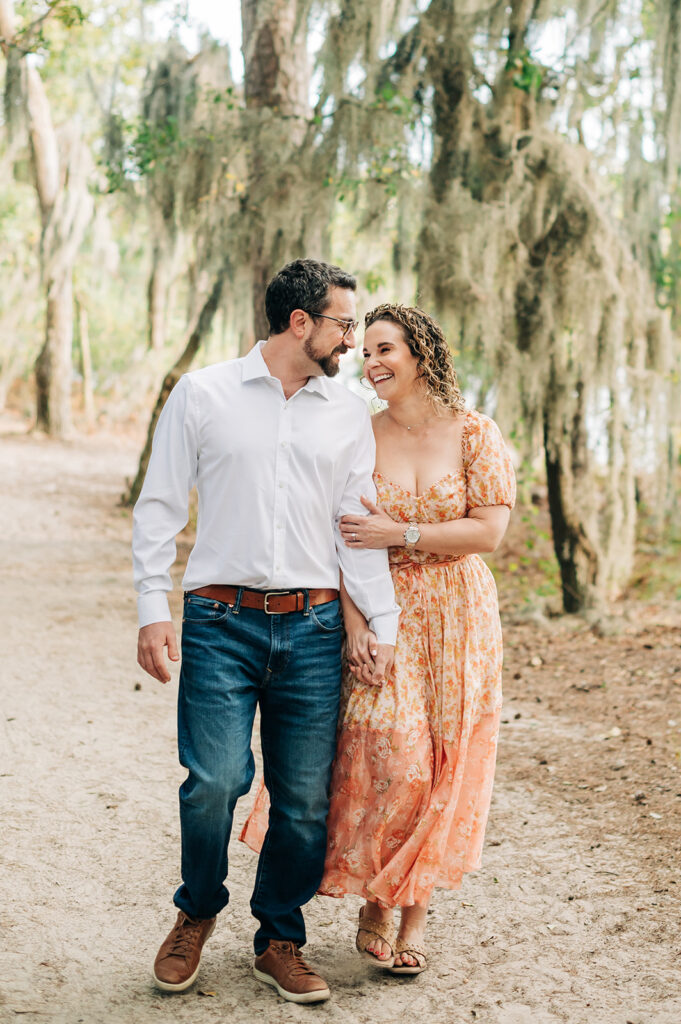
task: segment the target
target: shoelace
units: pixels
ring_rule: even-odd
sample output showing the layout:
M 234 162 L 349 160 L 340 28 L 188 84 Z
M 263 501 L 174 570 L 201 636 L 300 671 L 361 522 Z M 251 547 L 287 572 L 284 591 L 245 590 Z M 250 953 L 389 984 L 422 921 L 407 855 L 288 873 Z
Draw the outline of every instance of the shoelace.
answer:
M 291 966 L 290 973 L 297 976 L 306 975 L 316 976 L 315 972 L 304 960 L 301 952 L 292 941 L 275 947 L 279 956 L 293 955 L 295 961 Z
M 168 956 L 186 957 L 191 954 L 199 935 L 200 926 L 186 918 L 177 928 L 172 944 L 168 952 Z

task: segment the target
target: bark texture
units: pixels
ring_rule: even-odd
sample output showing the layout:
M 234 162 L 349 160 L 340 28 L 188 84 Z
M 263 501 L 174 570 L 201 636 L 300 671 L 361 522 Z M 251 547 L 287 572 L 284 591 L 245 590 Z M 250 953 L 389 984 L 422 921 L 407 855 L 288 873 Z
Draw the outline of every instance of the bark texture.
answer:
M 245 67 L 245 97 L 249 138 L 248 166 L 249 252 L 252 282 L 253 332 L 242 339 L 241 352 L 247 351 L 256 340 L 268 337 L 269 329 L 265 314 L 264 297 L 267 283 L 282 263 L 295 256 L 306 255 L 303 244 L 304 231 L 295 231 L 300 216 L 293 213 L 292 206 L 305 207 L 305 181 L 301 179 L 300 151 L 307 134 L 309 76 L 305 19 L 301 18 L 302 4 L 297 0 L 242 0 L 243 48 Z

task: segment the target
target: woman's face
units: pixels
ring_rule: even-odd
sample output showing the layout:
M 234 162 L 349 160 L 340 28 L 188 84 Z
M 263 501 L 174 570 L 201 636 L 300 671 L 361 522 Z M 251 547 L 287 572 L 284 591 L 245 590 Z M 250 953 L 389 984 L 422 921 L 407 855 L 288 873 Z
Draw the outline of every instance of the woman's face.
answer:
M 398 400 L 405 397 L 416 387 L 419 380 L 418 367 L 418 358 L 414 356 L 405 340 L 401 327 L 392 321 L 378 320 L 369 326 L 365 333 L 363 351 L 364 360 L 363 369 L 364 375 L 374 388 L 379 398 L 388 402 Z

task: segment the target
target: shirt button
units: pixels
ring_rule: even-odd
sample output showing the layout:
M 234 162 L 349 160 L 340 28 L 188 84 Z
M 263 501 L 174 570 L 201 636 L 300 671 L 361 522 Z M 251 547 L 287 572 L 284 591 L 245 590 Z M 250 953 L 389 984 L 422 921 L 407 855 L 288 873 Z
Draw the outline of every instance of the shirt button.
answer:
M 281 443 L 281 447 L 283 448 L 287 447 L 287 443 L 286 441 L 282 441 Z
M 278 486 L 280 489 L 284 487 L 284 483 L 283 482 L 279 482 Z

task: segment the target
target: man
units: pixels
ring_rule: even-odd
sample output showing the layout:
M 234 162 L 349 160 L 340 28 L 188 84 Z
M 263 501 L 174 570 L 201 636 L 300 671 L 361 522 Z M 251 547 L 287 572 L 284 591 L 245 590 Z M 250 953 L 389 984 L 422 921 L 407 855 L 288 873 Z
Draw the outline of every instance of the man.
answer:
M 265 293 L 270 335 L 243 358 L 194 371 L 178 381 L 160 417 L 145 483 L 134 513 L 133 552 L 139 614 L 138 664 L 162 683 L 170 680 L 164 654 L 179 659 L 167 601 L 176 534 L 187 522 L 188 492 L 196 482 L 199 498 L 197 538 L 186 569 L 178 716 L 179 757 L 189 773 L 180 790 L 183 883 L 174 895 L 179 917 L 154 961 L 154 982 L 165 991 L 183 991 L 196 980 L 202 948 L 227 900 L 227 850 L 236 800 L 249 790 L 255 769 L 250 744 L 256 705 L 260 707 L 264 774 L 271 801 L 269 826 L 259 860 L 251 907 L 260 924 L 255 936 L 255 975 L 293 1002 L 316 1002 L 330 997 L 326 983 L 304 962 L 300 950 L 306 939 L 301 907 L 315 894 L 323 871 L 330 771 L 334 750 L 340 686 L 341 624 L 338 596 L 340 562 L 347 591 L 365 615 L 372 631 L 373 683 L 381 684 L 392 663 L 398 616 L 385 550 L 353 550 L 342 542 L 338 522 L 343 514 L 362 512 L 361 494 L 373 496 L 374 443 L 368 413 L 361 399 L 328 378 L 338 373 L 340 355 L 354 347 L 356 280 L 340 268 L 310 260 L 296 260 L 279 271 Z

